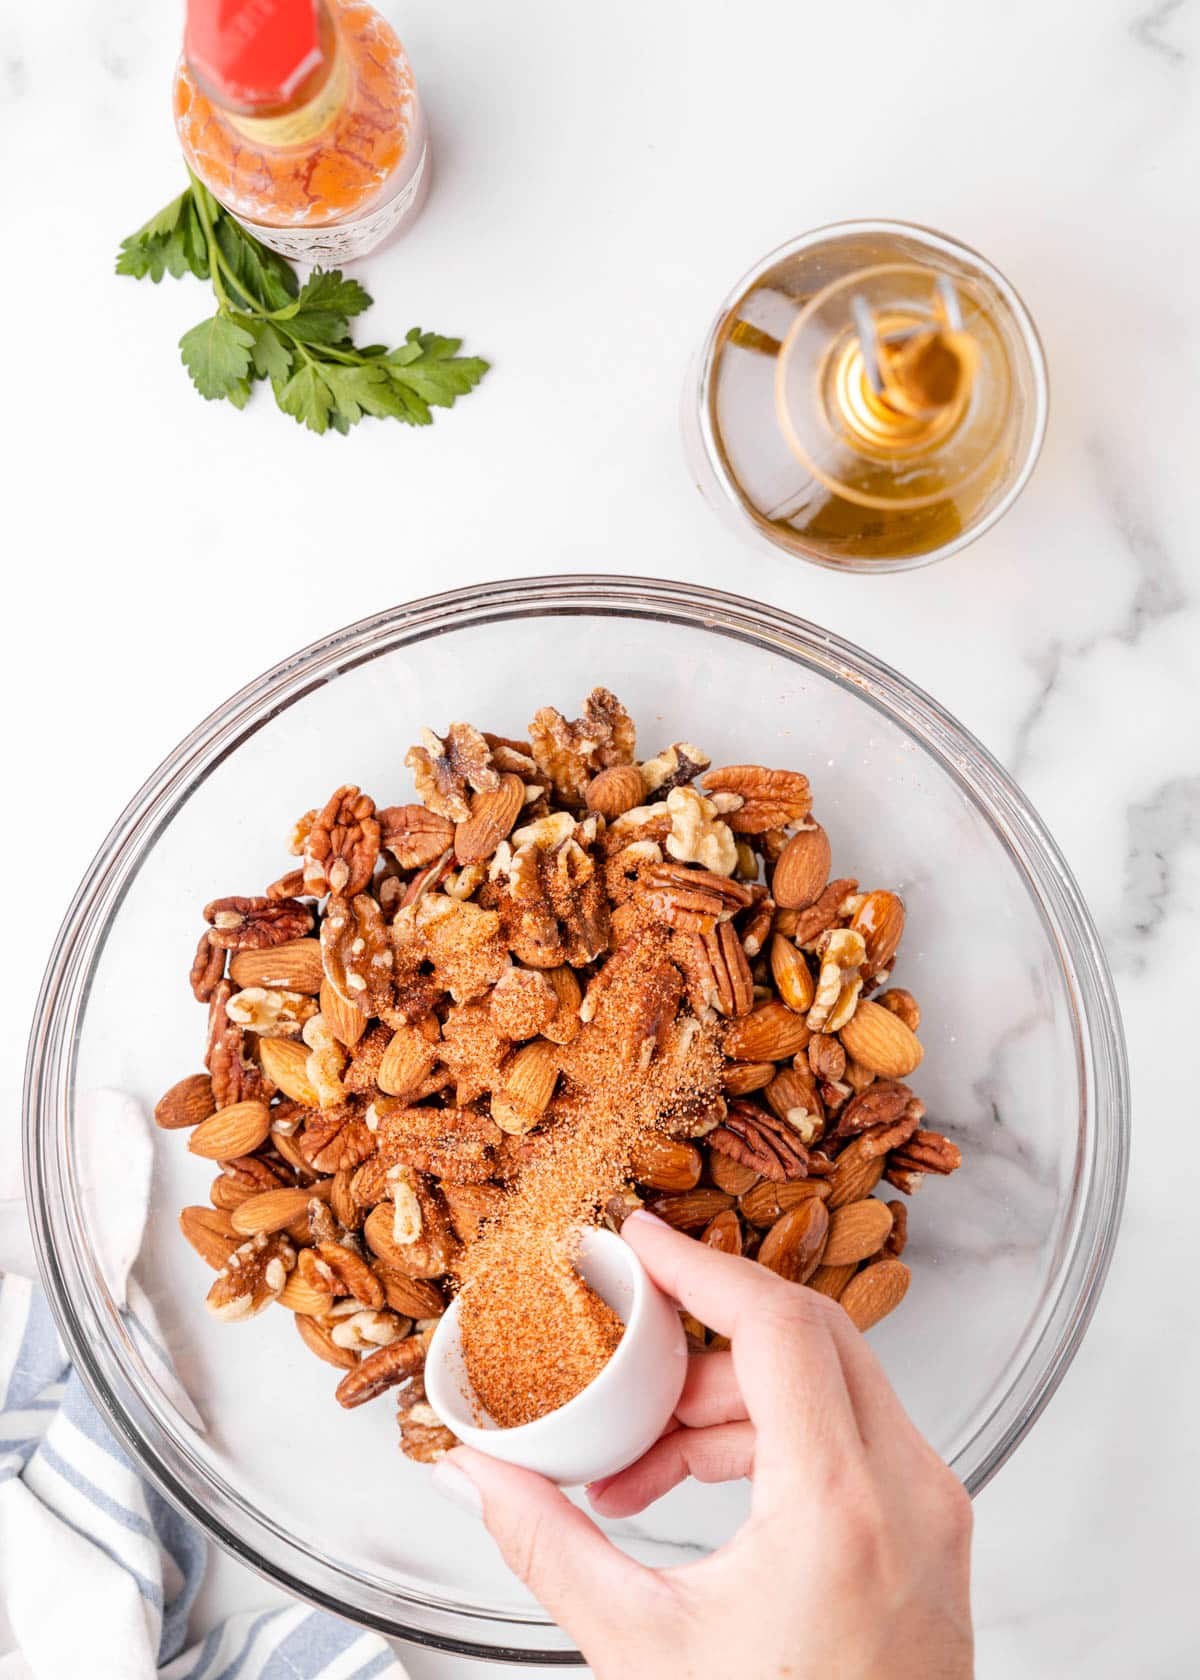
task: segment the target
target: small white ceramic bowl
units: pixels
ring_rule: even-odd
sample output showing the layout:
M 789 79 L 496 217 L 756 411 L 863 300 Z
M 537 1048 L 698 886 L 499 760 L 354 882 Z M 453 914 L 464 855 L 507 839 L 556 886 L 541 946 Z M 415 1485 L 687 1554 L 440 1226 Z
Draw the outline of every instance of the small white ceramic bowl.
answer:
M 626 1326 L 621 1341 L 599 1376 L 571 1401 L 531 1423 L 507 1429 L 494 1423 L 474 1398 L 466 1372 L 459 1331 L 457 1300 L 446 1311 L 430 1343 L 424 1374 L 427 1397 L 434 1410 L 463 1443 L 505 1461 L 539 1473 L 565 1487 L 585 1484 L 620 1471 L 636 1460 L 658 1439 L 671 1418 L 688 1370 L 686 1339 L 676 1306 L 654 1286 L 631 1248 L 610 1231 L 591 1229 L 583 1231 L 575 1269 L 621 1318 Z

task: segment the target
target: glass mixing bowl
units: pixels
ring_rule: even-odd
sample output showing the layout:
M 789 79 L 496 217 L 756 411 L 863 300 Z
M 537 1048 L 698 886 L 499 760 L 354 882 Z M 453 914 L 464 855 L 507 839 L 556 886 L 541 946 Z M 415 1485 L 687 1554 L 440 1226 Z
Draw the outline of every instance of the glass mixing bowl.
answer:
M 966 1165 L 951 1181 L 927 1180 L 911 1211 L 913 1284 L 903 1307 L 871 1337 L 912 1416 L 973 1492 L 997 1471 L 1047 1402 L 1079 1343 L 1102 1284 L 1120 1217 L 1128 1138 L 1126 1070 L 1117 1008 L 1097 936 L 1065 863 L 1025 799 L 987 752 L 930 699 L 866 653 L 779 610 L 682 584 L 569 576 L 487 585 L 401 606 L 324 639 L 250 684 L 195 730 L 136 794 L 86 874 L 55 945 L 36 1017 L 25 1093 L 29 1201 L 46 1282 L 74 1361 L 118 1435 L 164 1493 L 223 1545 L 291 1591 L 378 1629 L 460 1652 L 543 1662 L 579 1661 L 566 1640 L 502 1567 L 484 1530 L 429 1490 L 427 1471 L 401 1457 L 387 1400 L 345 1413 L 332 1399 L 337 1374 L 311 1356 L 282 1311 L 236 1327 L 214 1321 L 202 1307 L 210 1276 L 176 1229 L 179 1207 L 204 1200 L 212 1170 L 170 1132 L 155 1135 L 150 1218 L 134 1271 L 174 1362 L 173 1378 L 156 1353 L 146 1312 L 115 1297 L 102 1261 L 104 1216 L 86 1159 L 86 1091 L 117 1086 L 151 1105 L 169 1084 L 200 1066 L 204 1022 L 186 987 L 202 904 L 217 894 L 257 891 L 284 869 L 291 821 L 342 782 L 357 781 L 385 804 L 409 797 L 402 759 L 419 726 L 466 719 L 515 737 L 542 702 L 572 711 L 594 683 L 612 686 L 636 717 L 644 753 L 693 739 L 714 758 L 806 769 L 840 870 L 902 891 L 910 917 L 896 977 L 922 1000 L 925 1057 L 917 1082 L 932 1120 L 962 1145 Z M 745 1511 L 745 1486 L 682 1488 L 612 1534 L 652 1564 L 681 1563 L 723 1540 Z

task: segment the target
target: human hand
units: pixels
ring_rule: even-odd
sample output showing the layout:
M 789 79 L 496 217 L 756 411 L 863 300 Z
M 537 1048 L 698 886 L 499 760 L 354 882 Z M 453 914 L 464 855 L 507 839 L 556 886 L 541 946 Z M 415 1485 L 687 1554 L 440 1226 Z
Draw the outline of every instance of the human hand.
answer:
M 703 1323 L 731 1338 L 731 1351 L 693 1355 L 674 1426 L 636 1464 L 588 1490 L 594 1507 L 603 1516 L 624 1517 L 639 1511 L 690 1475 L 706 1483 L 752 1477 L 751 1515 L 726 1544 L 700 1562 L 655 1572 L 621 1553 L 552 1483 L 468 1449 L 458 1447 L 434 1472 L 443 1493 L 478 1506 L 507 1563 L 577 1643 L 599 1680 L 653 1675 L 655 1680 L 766 1680 L 969 1680 L 973 1669 L 969 1592 L 970 1504 L 964 1488 L 911 1424 L 870 1348 L 838 1304 L 746 1260 L 725 1255 L 682 1236 L 651 1216 L 636 1214 L 621 1230 L 656 1283 Z

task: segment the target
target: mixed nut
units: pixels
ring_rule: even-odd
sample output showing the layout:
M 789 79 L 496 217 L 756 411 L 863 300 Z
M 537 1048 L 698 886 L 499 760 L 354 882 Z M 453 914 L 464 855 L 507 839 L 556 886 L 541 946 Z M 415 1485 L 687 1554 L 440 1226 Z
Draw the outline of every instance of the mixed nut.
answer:
M 463 1253 L 497 1217 L 549 1130 L 588 1125 L 574 1069 L 611 996 L 624 999 L 613 1053 L 632 1078 L 658 1078 L 660 1063 L 703 1040 L 710 1083 L 660 1111 L 598 1190 L 598 1206 L 613 1223 L 641 1204 L 678 1229 L 837 1299 L 862 1330 L 892 1311 L 907 1291 L 905 1203 L 873 1195 L 881 1181 L 910 1196 L 927 1174 L 946 1175 L 961 1163 L 957 1147 L 924 1125 L 925 1109 L 906 1082 L 922 1061 L 917 1000 L 889 983 L 905 924 L 897 894 L 833 877 L 829 838 L 812 816 L 809 783 L 802 773 L 750 764 L 716 767 L 690 742 L 638 762 L 633 720 L 610 691 L 595 689 L 575 722 L 544 706 L 518 741 L 455 723 L 440 737 L 425 729 L 406 757 L 421 801 L 381 809 L 355 785 L 342 786 L 295 825 L 290 846 L 298 864 L 259 895 L 210 902 L 191 974 L 194 996 L 208 1007 L 207 1069 L 173 1085 L 155 1109 L 161 1127 L 188 1129 L 191 1152 L 217 1165 L 208 1200 L 181 1213 L 183 1235 L 217 1272 L 207 1305 L 222 1320 L 247 1319 L 273 1303 L 288 1309 L 310 1351 L 342 1372 L 335 1395 L 348 1408 L 396 1388 L 403 1451 L 429 1463 L 454 1443 L 426 1404 L 421 1379 L 426 1344 Z M 621 987 L 632 950 L 656 961 L 653 996 Z M 726 1345 L 695 1320 L 685 1322 L 694 1349 Z

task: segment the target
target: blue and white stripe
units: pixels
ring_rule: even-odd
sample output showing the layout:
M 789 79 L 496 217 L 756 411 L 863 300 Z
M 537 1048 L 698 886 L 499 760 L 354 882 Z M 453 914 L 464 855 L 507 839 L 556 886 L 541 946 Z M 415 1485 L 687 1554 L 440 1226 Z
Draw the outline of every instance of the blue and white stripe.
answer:
M 40 1288 L 20 1277 L 0 1274 L 0 1595 L 24 1662 L 39 1680 L 286 1680 L 404 1680 L 404 1670 L 381 1638 L 299 1604 L 280 1610 L 233 1616 L 186 1650 L 188 1618 L 204 1573 L 207 1547 L 201 1535 L 145 1482 L 103 1424 L 71 1367 Z

